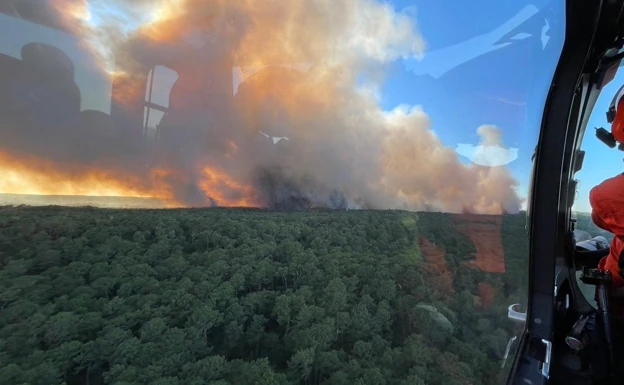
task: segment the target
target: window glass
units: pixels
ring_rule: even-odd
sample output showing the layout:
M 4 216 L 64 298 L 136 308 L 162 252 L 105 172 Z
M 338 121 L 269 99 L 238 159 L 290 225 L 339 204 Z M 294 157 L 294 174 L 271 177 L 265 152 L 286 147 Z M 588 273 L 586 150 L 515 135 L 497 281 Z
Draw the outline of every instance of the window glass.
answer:
M 523 326 L 507 318 L 509 308 L 526 311 L 529 249 L 525 225 L 529 186 L 544 105 L 565 36 L 565 1 L 335 0 L 276 1 L 124 0 L 11 0 L 0 3 L 0 342 L 0 377 L 9 383 L 290 384 L 498 384 L 507 377 Z M 581 188 L 596 182 L 596 173 Z

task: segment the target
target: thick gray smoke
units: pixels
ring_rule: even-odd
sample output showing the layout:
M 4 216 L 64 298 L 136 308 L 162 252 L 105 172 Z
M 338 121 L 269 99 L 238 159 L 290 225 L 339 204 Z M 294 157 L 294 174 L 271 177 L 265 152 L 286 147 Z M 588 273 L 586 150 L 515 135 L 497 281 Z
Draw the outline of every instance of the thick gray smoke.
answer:
M 25 45 L 20 58 L 2 61 L 0 75 L 4 77 L 1 98 L 0 148 L 6 169 L 20 170 L 20 179 L 0 181 L 0 192 L 34 191 L 40 193 L 91 193 L 104 190 L 163 198 L 182 205 L 256 205 L 291 208 L 311 207 L 428 209 L 493 213 L 519 211 L 520 205 L 515 180 L 506 168 L 462 164 L 453 149 L 444 146 L 431 130 L 428 116 L 418 107 L 401 106 L 387 113 L 380 108 L 376 94 L 388 63 L 404 57 L 420 57 L 425 47 L 413 16 L 395 11 L 390 5 L 372 0 L 310 0 L 306 2 L 198 0 L 160 1 L 155 9 L 142 2 L 109 1 L 109 7 L 94 7 L 90 16 L 79 3 L 56 0 L 54 10 L 73 9 L 75 29 L 85 39 L 80 45 L 92 55 L 93 70 L 112 81 L 112 114 L 80 110 L 86 86 L 77 87 L 75 65 L 60 49 L 40 44 Z M 159 122 L 155 141 L 143 136 L 145 93 L 151 67 L 165 65 L 178 73 L 168 96 L 168 109 Z M 484 144 L 503 144 L 500 129 L 488 126 L 479 130 Z M 139 25 L 129 27 L 123 13 L 146 16 Z M 367 84 L 358 82 L 364 74 Z

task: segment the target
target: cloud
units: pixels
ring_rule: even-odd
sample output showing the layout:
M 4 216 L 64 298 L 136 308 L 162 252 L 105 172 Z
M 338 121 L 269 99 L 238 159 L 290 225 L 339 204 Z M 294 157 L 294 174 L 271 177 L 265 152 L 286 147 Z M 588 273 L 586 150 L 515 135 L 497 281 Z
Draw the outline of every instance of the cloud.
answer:
M 498 127 L 489 125 L 483 125 L 478 128 L 477 132 L 481 137 L 481 143 L 477 146 L 469 144 L 458 144 L 455 151 L 459 154 L 467 158 L 477 165 L 492 167 L 498 167 L 506 165 L 518 158 L 518 148 L 508 148 L 503 145 L 502 138 L 502 132 Z
M 456 151 L 459 154 L 467 158 L 477 165 L 492 167 L 504 166 L 510 163 L 518 157 L 518 148 L 505 148 L 499 145 L 492 145 L 484 146 L 482 145 L 476 146 L 468 144 L 458 144 Z

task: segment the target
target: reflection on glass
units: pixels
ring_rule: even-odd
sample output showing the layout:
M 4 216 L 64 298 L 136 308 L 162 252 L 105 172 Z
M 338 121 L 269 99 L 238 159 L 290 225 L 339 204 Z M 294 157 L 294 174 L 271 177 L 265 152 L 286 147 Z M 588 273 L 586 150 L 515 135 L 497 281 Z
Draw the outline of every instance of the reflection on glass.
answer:
M 144 132 L 146 136 L 156 137 L 158 133 L 158 127 L 169 106 L 169 96 L 172 88 L 178 78 L 177 72 L 167 67 L 161 66 L 156 66 L 149 72 L 145 98 L 146 102 L 144 117 Z
M 44 383 L 385 384 L 497 384 L 507 376 L 522 325 L 506 320 L 509 304 L 527 305 L 528 265 L 524 215 L 532 166 L 530 156 L 537 141 L 543 105 L 564 38 L 563 2 L 501 4 L 415 3 L 354 0 L 312 0 L 303 2 L 131 1 L 10 1 L 0 4 L 0 192 L 0 234 L 0 331 L 2 362 L 0 376 L 12 383 Z M 92 208 L 44 207 L 48 205 L 88 206 Z

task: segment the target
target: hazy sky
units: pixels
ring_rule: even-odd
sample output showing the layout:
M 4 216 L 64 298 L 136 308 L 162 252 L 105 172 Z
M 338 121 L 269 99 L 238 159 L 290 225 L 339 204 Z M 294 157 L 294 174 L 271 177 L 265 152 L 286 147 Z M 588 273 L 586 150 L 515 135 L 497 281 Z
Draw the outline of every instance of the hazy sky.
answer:
M 382 107 L 389 111 L 400 105 L 420 105 L 432 122 L 431 128 L 447 147 L 457 149 L 463 162 L 471 162 L 467 157 L 479 142 L 477 128 L 483 125 L 494 125 L 502 129 L 502 141 L 507 148 L 489 153 L 482 152 L 471 159 L 496 165 L 505 163 L 519 183 L 518 193 L 526 198 L 531 168 L 530 159 L 537 141 L 544 102 L 563 41 L 564 21 L 564 0 L 503 2 L 492 0 L 460 2 L 454 0 L 422 1 L 393 0 L 389 2 L 395 9 L 414 16 L 427 47 L 422 58 L 398 60 L 389 65 L 382 88 L 378 92 Z M 78 43 L 68 35 L 0 14 L 0 24 L 12 34 L 0 34 L 0 52 L 17 57 L 23 44 L 34 41 L 52 44 L 64 50 L 76 65 L 76 81 L 82 91 L 82 110 L 93 109 L 110 112 L 110 84 L 96 72 L 79 63 L 88 59 L 78 47 Z M 583 146 L 587 153 L 584 170 L 577 175 L 581 182 L 576 208 L 581 211 L 588 211 L 587 195 L 590 188 L 604 179 L 622 171 L 622 154 L 615 150 L 609 150 L 593 136 L 593 127 L 605 125 L 604 112 L 613 94 L 624 78 L 621 73 L 602 93 L 590 122 Z M 164 72 L 157 77 L 163 85 L 154 97 L 163 98 L 172 82 L 172 77 Z M 92 20 L 97 21 L 97 11 L 94 7 Z M 489 154 L 494 154 L 495 160 L 487 159 Z

